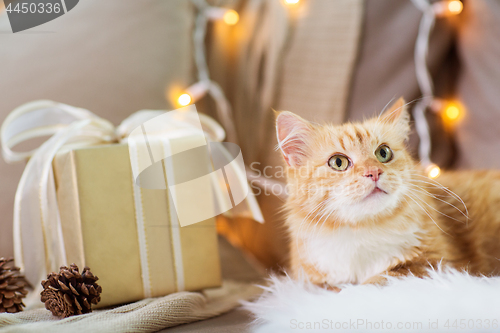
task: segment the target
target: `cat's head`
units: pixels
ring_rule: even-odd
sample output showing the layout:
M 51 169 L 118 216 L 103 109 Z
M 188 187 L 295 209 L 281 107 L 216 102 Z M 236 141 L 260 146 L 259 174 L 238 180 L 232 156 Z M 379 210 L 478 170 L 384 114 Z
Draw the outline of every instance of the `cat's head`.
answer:
M 280 112 L 277 117 L 276 124 L 279 147 L 288 166 L 288 181 L 290 196 L 288 204 L 294 209 L 309 214 L 308 218 L 326 219 L 355 224 L 361 221 L 389 214 L 404 202 L 415 163 L 404 146 L 409 133 L 409 115 L 402 97 L 379 117 L 360 123 L 349 123 L 337 126 L 311 123 L 290 112 Z

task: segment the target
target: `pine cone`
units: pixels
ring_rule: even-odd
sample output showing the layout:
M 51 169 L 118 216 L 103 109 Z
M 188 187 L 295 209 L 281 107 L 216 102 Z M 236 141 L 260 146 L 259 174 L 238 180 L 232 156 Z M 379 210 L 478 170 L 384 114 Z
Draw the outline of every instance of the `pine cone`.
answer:
M 95 283 L 99 279 L 91 273 L 89 268 L 85 267 L 80 275 L 77 265 L 73 264 L 68 267 L 64 266 L 60 267 L 60 273 L 50 273 L 46 280 L 42 281 L 42 285 L 44 289 L 41 294 L 41 301 L 45 303 L 46 309 L 51 311 L 56 316 L 65 318 L 73 315 L 77 315 L 92 312 L 91 305 L 96 305 L 100 300 L 100 294 L 103 288 Z
M 24 278 L 20 273 L 18 268 L 12 265 L 13 259 L 0 258 L 0 313 L 6 312 L 13 313 L 22 311 L 24 306 L 22 299 L 26 296 L 28 292 L 25 288 L 27 284 Z

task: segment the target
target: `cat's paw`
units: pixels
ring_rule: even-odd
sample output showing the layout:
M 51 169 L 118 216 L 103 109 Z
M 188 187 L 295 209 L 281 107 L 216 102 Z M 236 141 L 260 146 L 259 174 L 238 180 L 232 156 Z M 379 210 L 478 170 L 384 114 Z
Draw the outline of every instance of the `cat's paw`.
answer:
M 332 291 L 338 293 L 343 289 L 340 288 L 335 286 L 331 286 L 329 284 L 326 288 L 327 290 Z
M 370 278 L 363 282 L 363 284 L 370 284 L 379 285 L 381 286 L 386 284 L 387 283 L 387 279 L 385 276 L 377 275 Z
M 335 292 L 335 293 L 339 293 L 342 289 L 336 286 L 331 286 L 330 284 L 326 283 L 316 283 L 316 285 L 324 289 Z

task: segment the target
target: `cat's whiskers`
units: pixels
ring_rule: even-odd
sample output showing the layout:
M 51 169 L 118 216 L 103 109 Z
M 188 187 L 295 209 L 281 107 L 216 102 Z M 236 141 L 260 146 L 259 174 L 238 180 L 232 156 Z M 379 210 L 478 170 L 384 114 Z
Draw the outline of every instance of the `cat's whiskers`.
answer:
M 448 233 L 444 231 L 425 208 L 416 201 L 418 200 L 437 212 L 438 213 L 462 223 L 462 221 L 457 220 L 438 210 L 429 204 L 421 198 L 421 195 L 427 195 L 433 197 L 431 193 L 428 192 L 419 186 L 411 183 L 412 178 L 409 182 L 405 182 L 405 186 L 409 185 L 410 186 L 414 186 L 413 188 L 409 187 L 406 192 L 403 192 L 403 198 L 409 205 L 409 203 L 404 197 L 406 196 L 418 205 L 426 214 L 441 231 L 446 234 L 449 235 Z M 385 184 L 394 185 L 401 185 L 396 182 L 388 182 Z M 463 212 L 454 206 L 459 212 L 463 214 Z M 415 212 L 410 204 L 409 206 L 415 214 Z M 418 190 L 420 194 L 414 193 Z M 430 185 L 436 186 L 434 183 Z M 465 214 L 464 216 L 468 218 Z M 437 198 L 435 199 L 442 200 Z
M 317 187 L 301 189 L 305 192 L 313 194 L 313 197 L 309 199 L 315 201 L 315 198 L 320 201 L 306 216 L 302 221 L 299 228 L 299 232 L 307 225 L 306 231 L 309 232 L 312 227 L 314 233 L 320 232 L 324 225 L 329 219 L 331 215 L 335 212 L 335 208 L 328 208 L 329 200 L 323 198 L 326 192 L 327 193 L 333 188 L 330 186 L 315 186 Z M 310 223 L 306 223 L 305 224 L 306 220 L 311 221 L 315 221 L 315 224 Z
M 304 226 L 305 225 L 310 225 L 310 223 L 303 223 L 307 220 L 313 219 L 317 218 L 318 215 L 320 210 L 325 207 L 326 201 L 321 201 L 313 207 L 303 219 L 301 223 L 300 222 L 300 227 Z M 314 217 L 310 218 L 313 213 L 314 213 Z
M 442 229 L 436 221 L 432 218 L 431 214 L 414 199 L 410 194 L 407 193 L 403 195 L 405 195 L 410 199 L 415 202 L 415 204 L 419 206 L 433 222 L 442 232 L 450 236 L 452 236 L 451 235 Z
M 414 210 L 412 205 L 407 201 L 409 200 L 406 200 L 405 196 L 402 196 L 402 199 L 406 202 L 408 206 L 413 212 L 416 218 L 418 215 L 415 210 Z
M 302 220 L 297 231 L 299 235 L 300 234 L 304 234 L 303 228 L 306 227 L 308 228 L 304 232 L 308 232 L 310 227 L 311 227 L 310 223 L 303 223 L 310 218 L 309 217 L 309 216 L 322 207 L 325 203 L 324 201 L 321 201 L 312 208 L 306 215 Z M 297 251 L 300 247 L 299 240 L 301 240 L 297 237 L 295 247 L 296 245 Z M 316 213 L 315 217 L 318 214 Z
M 320 230 L 322 229 L 325 223 L 326 222 L 328 221 L 332 213 L 333 215 L 334 211 L 335 210 L 331 209 L 330 212 L 323 222 L 320 228 L 318 229 Z
M 452 207 L 462 214 L 466 219 L 465 224 L 468 225 L 468 221 L 469 217 L 467 213 L 466 215 L 464 212 L 454 205 L 433 195 L 433 194 L 429 192 L 422 187 L 412 183 L 413 179 L 409 180 L 411 181 L 405 182 L 405 186 L 408 186 L 407 190 L 412 194 L 414 199 L 418 199 L 427 206 L 435 211 L 440 214 L 458 222 L 464 223 L 464 221 L 459 220 L 450 216 L 439 210 L 434 207 L 421 198 L 421 195 L 425 195 L 442 202 Z M 398 183 L 388 181 L 387 184 L 392 185 Z M 447 194 L 451 197 L 455 197 L 449 193 Z M 436 186 L 436 184 L 429 184 L 432 186 Z M 417 193 L 414 192 L 419 192 Z
M 314 226 L 310 223 L 305 223 L 303 222 L 307 219 L 307 215 L 306 218 L 302 220 L 301 224 L 300 224 L 298 232 L 303 235 L 309 235 L 312 229 L 312 234 L 313 236 L 319 232 L 319 229 L 315 228 L 317 226 L 317 222 Z M 310 215 L 316 211 L 316 212 L 312 218 L 313 219 L 317 219 L 318 215 L 323 209 L 327 202 L 328 201 L 324 200 L 318 203 L 312 211 L 308 213 L 308 217 Z M 297 241 L 297 246 L 299 245 Z M 306 227 L 305 229 L 303 228 Z
M 329 218 L 334 211 L 334 209 L 325 210 L 327 209 L 325 209 L 323 213 L 319 219 L 315 224 L 316 228 L 326 214 L 326 217 L 322 224 L 321 225 L 320 229 L 323 227 L 325 222 L 328 221 Z M 325 202 L 326 204 L 326 201 Z
M 412 189 L 414 190 L 418 190 L 423 194 L 429 196 L 446 204 L 452 207 L 462 214 L 465 218 L 469 219 L 469 216 L 456 206 L 449 202 L 437 197 L 438 196 L 445 198 L 448 197 L 456 198 L 450 194 L 448 194 L 448 196 L 443 195 L 443 196 L 431 193 L 422 187 L 416 184 L 411 183 L 412 179 L 411 181 L 405 183 L 405 185 L 413 187 Z M 389 184 L 391 184 L 390 181 Z
M 415 101 L 417 101 L 420 99 L 416 99 L 414 100 L 409 102 L 399 107 L 392 110 L 392 112 L 387 115 L 383 114 L 383 112 L 379 114 L 379 115 L 376 119 L 376 129 L 378 130 L 380 125 L 381 126 L 386 125 L 384 119 L 390 118 L 390 116 L 391 116 Z M 381 137 L 383 137 L 393 128 L 389 127 L 381 134 Z M 384 117 L 381 116 L 383 115 Z
M 409 185 L 414 187 L 414 188 L 419 190 L 422 194 L 427 195 L 448 205 L 454 208 L 455 209 L 466 218 L 469 219 L 469 216 L 457 207 L 451 203 L 440 198 L 436 197 L 437 196 L 431 193 L 419 186 L 415 184 L 408 183 L 405 185 Z M 445 197 L 447 196 L 443 196 L 441 197 Z
M 323 202 L 320 202 L 314 206 L 306 215 L 303 219 L 301 224 L 303 224 L 304 220 L 309 219 L 309 218 L 316 210 L 320 208 L 321 205 L 323 205 Z M 297 213 L 303 212 L 305 209 L 309 209 L 310 208 L 309 205 L 306 205 L 297 211 Z
M 379 124 L 384 124 L 383 119 L 384 118 L 388 117 L 388 118 L 399 111 L 403 108 L 407 107 L 409 105 L 422 99 L 424 98 L 417 98 L 399 107 L 394 109 L 390 114 L 386 115 L 385 116 L 384 112 L 387 107 L 387 104 L 386 106 L 376 119 L 376 123 Z
M 461 199 L 458 195 L 447 188 L 435 180 L 428 177 L 424 175 L 420 172 L 417 170 L 411 170 L 409 174 L 412 176 L 416 176 L 424 179 L 412 179 L 413 181 L 417 181 L 429 184 L 429 185 L 440 188 L 452 195 L 456 197 L 458 201 L 459 200 Z
M 458 222 L 463 223 L 465 223 L 464 222 L 450 216 L 442 212 L 434 207 L 430 204 L 425 201 L 417 195 L 414 195 L 415 200 L 416 199 L 420 199 L 422 203 L 426 205 L 428 207 L 440 214 Z M 459 212 L 463 214 L 464 213 L 457 209 Z
M 457 194 L 445 187 L 441 184 L 438 182 L 420 174 L 417 173 L 413 174 L 413 173 L 410 175 L 415 176 L 419 176 L 425 178 L 426 178 L 426 180 L 414 179 L 411 181 L 415 181 L 437 187 L 437 188 L 441 189 L 457 199 L 457 200 L 461 202 L 466 212 L 467 216 L 469 216 L 469 213 L 466 205 L 464 201 Z
M 384 107 L 377 117 L 377 120 L 379 120 L 384 112 L 385 112 L 388 106 L 394 101 L 396 97 L 394 96 Z
M 389 115 L 391 115 L 402 108 L 403 108 L 413 103 L 423 99 L 425 97 L 420 97 L 422 98 L 417 98 L 411 101 L 410 101 L 403 105 L 399 107 L 394 109 Z M 380 121 L 388 105 L 392 104 L 392 101 L 396 98 L 392 98 L 386 105 L 382 111 L 383 112 L 380 112 L 377 118 L 376 117 L 377 121 Z

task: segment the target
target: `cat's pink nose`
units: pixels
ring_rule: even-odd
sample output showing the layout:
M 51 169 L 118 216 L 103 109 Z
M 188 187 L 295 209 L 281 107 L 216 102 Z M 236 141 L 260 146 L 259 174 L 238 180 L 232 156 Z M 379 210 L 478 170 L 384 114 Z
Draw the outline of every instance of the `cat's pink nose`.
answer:
M 375 182 L 379 180 L 380 176 L 383 172 L 380 168 L 376 168 L 368 168 L 365 172 L 363 176 L 368 177 L 369 177 Z

